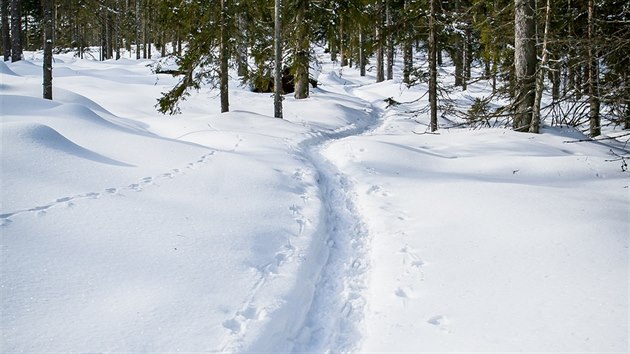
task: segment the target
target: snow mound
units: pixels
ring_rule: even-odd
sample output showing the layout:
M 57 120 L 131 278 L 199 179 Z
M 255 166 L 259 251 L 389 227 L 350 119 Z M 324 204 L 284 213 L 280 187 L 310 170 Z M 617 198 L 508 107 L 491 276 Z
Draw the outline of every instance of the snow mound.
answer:
M 32 123 L 9 122 L 0 125 L 0 131 L 3 137 L 3 141 L 7 146 L 11 146 L 10 150 L 23 156 L 32 156 L 35 154 L 41 154 L 43 150 L 52 150 L 59 153 L 110 165 L 123 166 L 130 166 L 130 165 L 111 159 L 90 150 L 84 148 L 74 143 L 58 132 L 47 125 Z
M 12 70 L 2 61 L 0 61 L 0 74 L 4 74 L 14 76 L 20 76 L 17 74 Z
M 49 100 L 45 100 L 40 98 L 18 95 L 0 95 L 0 101 L 2 104 L 2 111 L 3 115 L 19 115 L 24 114 L 27 112 L 31 113 L 50 109 L 59 106 L 59 103 Z

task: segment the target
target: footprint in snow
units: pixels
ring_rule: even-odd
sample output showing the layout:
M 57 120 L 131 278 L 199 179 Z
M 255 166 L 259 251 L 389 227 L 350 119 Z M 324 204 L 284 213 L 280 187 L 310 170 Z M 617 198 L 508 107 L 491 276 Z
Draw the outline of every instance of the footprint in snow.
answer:
M 377 185 L 372 185 L 366 192 L 366 194 L 370 195 L 377 194 L 385 197 L 390 195 L 387 191 L 383 190 L 383 189 L 381 186 Z
M 222 323 L 223 327 L 224 327 L 232 332 L 232 334 L 236 334 L 240 332 L 241 328 L 241 324 L 237 319 L 233 318 L 225 321 Z

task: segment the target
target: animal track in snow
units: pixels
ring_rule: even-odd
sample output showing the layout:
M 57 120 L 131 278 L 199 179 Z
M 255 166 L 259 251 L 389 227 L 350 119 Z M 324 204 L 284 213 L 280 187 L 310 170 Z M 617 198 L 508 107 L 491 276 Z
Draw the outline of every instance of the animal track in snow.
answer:
M 426 322 L 431 325 L 435 327 L 442 332 L 447 333 L 451 333 L 451 332 L 448 327 L 448 325 L 450 322 L 448 318 L 446 316 L 442 315 L 437 315 L 428 319 Z
M 390 195 L 388 192 L 384 190 L 381 186 L 377 185 L 372 185 L 366 192 L 366 194 L 371 195 L 378 195 L 383 196 L 385 197 Z
M 16 215 L 29 213 L 44 217 L 49 209 L 62 205 L 67 207 L 71 207 L 75 205 L 78 200 L 85 199 L 98 199 L 104 194 L 113 195 L 117 194 L 121 191 L 128 190 L 139 192 L 143 191 L 145 186 L 155 185 L 155 180 L 159 178 L 167 178 L 171 179 L 178 175 L 184 174 L 180 168 L 175 168 L 167 172 L 154 177 L 149 176 L 142 178 L 136 183 L 132 183 L 126 186 L 120 187 L 110 187 L 106 188 L 101 192 L 91 192 L 57 198 L 52 202 L 48 204 L 36 206 L 31 208 L 0 214 L 0 227 L 7 226 L 12 223 L 11 217 Z M 197 162 L 188 164 L 195 166 L 200 163 L 207 163 L 211 156 L 215 155 L 215 151 L 210 151 L 199 158 Z

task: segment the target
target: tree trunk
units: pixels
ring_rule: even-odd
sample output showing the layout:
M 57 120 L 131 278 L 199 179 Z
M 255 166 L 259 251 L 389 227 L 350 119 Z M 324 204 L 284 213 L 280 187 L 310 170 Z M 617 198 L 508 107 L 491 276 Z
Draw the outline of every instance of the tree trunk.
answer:
M 535 96 L 535 74 L 536 66 L 535 31 L 535 0 L 515 0 L 515 28 L 514 63 L 515 76 L 516 80 L 515 87 L 515 92 L 513 128 L 517 131 L 528 131 L 532 120 L 532 115 Z
M 384 61 L 384 35 L 383 20 L 381 16 L 377 14 L 377 22 L 375 32 L 376 30 L 375 36 L 377 48 L 376 51 L 376 82 L 381 82 L 385 80 Z M 379 0 L 378 5 L 378 10 L 379 14 L 382 13 L 383 7 L 383 0 Z
M 597 52 L 594 42 L 595 37 L 594 28 L 594 0 L 589 0 L 588 3 L 588 78 L 589 110 L 589 118 L 590 136 L 595 137 L 601 135 L 600 101 L 598 91 L 598 80 L 599 76 Z
M 135 0 L 135 31 L 136 53 L 136 59 L 139 60 L 141 56 L 140 51 L 141 50 L 140 43 L 141 21 L 141 1 L 143 0 Z
M 43 98 L 46 99 L 52 100 L 53 95 L 52 78 L 52 68 L 53 46 L 53 35 L 54 31 L 53 16 L 53 0 L 45 0 L 43 3 L 44 27 L 44 50 L 43 73 Z
M 282 15 L 281 13 L 282 9 L 282 0 L 275 0 L 274 27 L 274 44 L 275 64 L 274 87 L 274 118 L 283 118 L 282 99 L 282 50 L 281 25 Z
M 22 2 L 21 0 L 11 0 L 11 38 L 12 42 L 11 53 L 11 61 L 13 62 L 20 61 L 22 58 L 23 49 L 22 48 L 22 16 L 21 12 Z
M 113 27 L 114 37 L 114 48 L 116 55 L 116 60 L 119 60 L 121 57 L 122 37 L 120 29 L 121 27 L 121 19 L 120 14 L 121 10 L 119 0 L 115 0 L 115 11 Z
M 627 70 L 624 74 L 624 92 L 625 110 L 624 125 L 624 129 L 630 129 L 630 79 L 628 76 Z
M 339 53 L 341 65 L 342 67 L 348 65 L 348 61 L 345 44 L 346 46 L 345 35 L 345 30 L 344 28 L 345 22 L 343 19 L 343 14 L 340 14 L 339 33 Z
M 228 66 L 229 53 L 228 48 L 229 35 L 228 20 L 228 0 L 221 0 L 221 10 L 220 19 L 221 23 L 220 62 L 220 90 L 221 112 L 223 113 L 229 111 L 229 97 L 228 90 L 229 92 L 228 81 L 229 77 Z
M 300 0 L 297 2 L 296 13 L 296 20 L 297 26 L 296 30 L 297 44 L 295 49 L 296 55 L 295 59 L 296 61 L 295 65 L 296 69 L 295 80 L 295 92 L 294 97 L 297 99 L 306 99 L 309 95 L 309 77 L 310 55 L 310 24 L 308 20 L 309 18 L 309 0 Z
M 365 39 L 364 30 L 362 25 L 359 25 L 359 60 L 360 76 L 363 77 L 366 75 L 366 69 L 367 61 L 365 55 Z
M 3 60 L 6 61 L 10 60 L 11 56 L 11 40 L 9 20 L 9 0 L 0 0 L 0 10 L 2 25 L 2 32 L 3 54 Z
M 413 27 L 407 24 L 405 27 L 405 37 L 403 45 L 403 82 L 407 85 L 411 85 L 411 73 L 413 69 L 413 47 L 411 37 L 411 32 Z M 405 14 L 407 14 L 410 6 L 411 0 L 405 0 L 404 5 Z M 409 21 L 406 17 L 405 22 Z
M 429 56 L 428 60 L 429 68 L 429 93 L 430 115 L 430 129 L 432 133 L 438 130 L 437 118 L 437 48 L 436 9 L 436 0 L 430 0 L 429 29 Z
M 393 26 L 393 21 L 392 17 L 391 0 L 386 0 L 386 27 L 387 49 L 387 80 L 393 80 L 394 52 Z
M 244 77 L 248 75 L 248 37 L 247 28 L 248 20 L 245 12 L 242 10 L 238 17 L 238 26 L 242 37 L 238 44 L 237 63 L 238 68 L 237 69 L 238 76 Z
M 547 68 L 549 54 L 547 48 L 551 14 L 551 1 L 547 0 L 545 14 L 545 21 L 543 37 L 542 58 L 536 76 L 534 106 L 531 124 L 530 122 L 529 132 L 538 134 L 540 132 L 541 114 L 541 106 L 542 96 L 544 89 L 544 79 Z

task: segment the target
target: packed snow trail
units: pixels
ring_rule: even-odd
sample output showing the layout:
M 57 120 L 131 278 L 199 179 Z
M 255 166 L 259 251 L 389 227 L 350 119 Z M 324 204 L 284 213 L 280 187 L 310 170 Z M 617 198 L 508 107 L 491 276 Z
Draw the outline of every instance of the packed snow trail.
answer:
M 374 129 L 380 124 L 382 113 L 369 102 L 365 101 L 366 106 L 365 111 L 368 115 L 366 121 L 359 121 L 355 127 L 339 132 L 325 135 L 327 140 L 313 145 L 313 141 L 306 141 L 301 144 L 308 159 L 318 172 L 320 193 L 324 206 L 323 222 L 326 230 L 326 244 L 328 248 L 328 256 L 319 276 L 307 316 L 296 342 L 294 352 L 349 352 L 356 351 L 362 334 L 361 326 L 365 301 L 363 293 L 367 286 L 367 273 L 369 266 L 369 253 L 370 241 L 369 232 L 355 203 L 355 193 L 350 178 L 342 173 L 336 166 L 325 158 L 321 152 L 327 145 L 347 137 L 364 134 Z M 344 89 L 353 97 L 353 88 L 344 85 Z M 323 82 L 324 89 L 327 83 Z
M 335 71 L 326 74 L 314 96 L 335 96 L 338 102 L 351 103 L 354 108 L 347 107 L 343 110 L 349 125 L 332 129 L 315 128 L 308 133 L 309 137 L 298 144 L 294 153 L 297 159 L 302 161 L 316 182 L 315 197 L 320 201 L 321 206 L 309 255 L 311 262 L 302 266 L 302 273 L 298 277 L 294 296 L 289 296 L 295 302 L 286 304 L 284 311 L 291 311 L 287 317 L 294 317 L 293 321 L 284 325 L 270 324 L 264 333 L 247 347 L 239 349 L 244 351 L 283 352 L 350 352 L 357 349 L 362 332 L 361 323 L 365 301 L 362 293 L 366 286 L 366 274 L 369 262 L 369 233 L 354 203 L 354 192 L 351 179 L 339 171 L 337 167 L 326 159 L 320 152 L 328 145 L 348 137 L 367 133 L 380 125 L 382 113 L 373 104 L 354 95 L 355 84 L 342 79 Z M 301 226 L 307 223 L 298 220 Z M 297 171 L 301 175 L 305 171 Z

